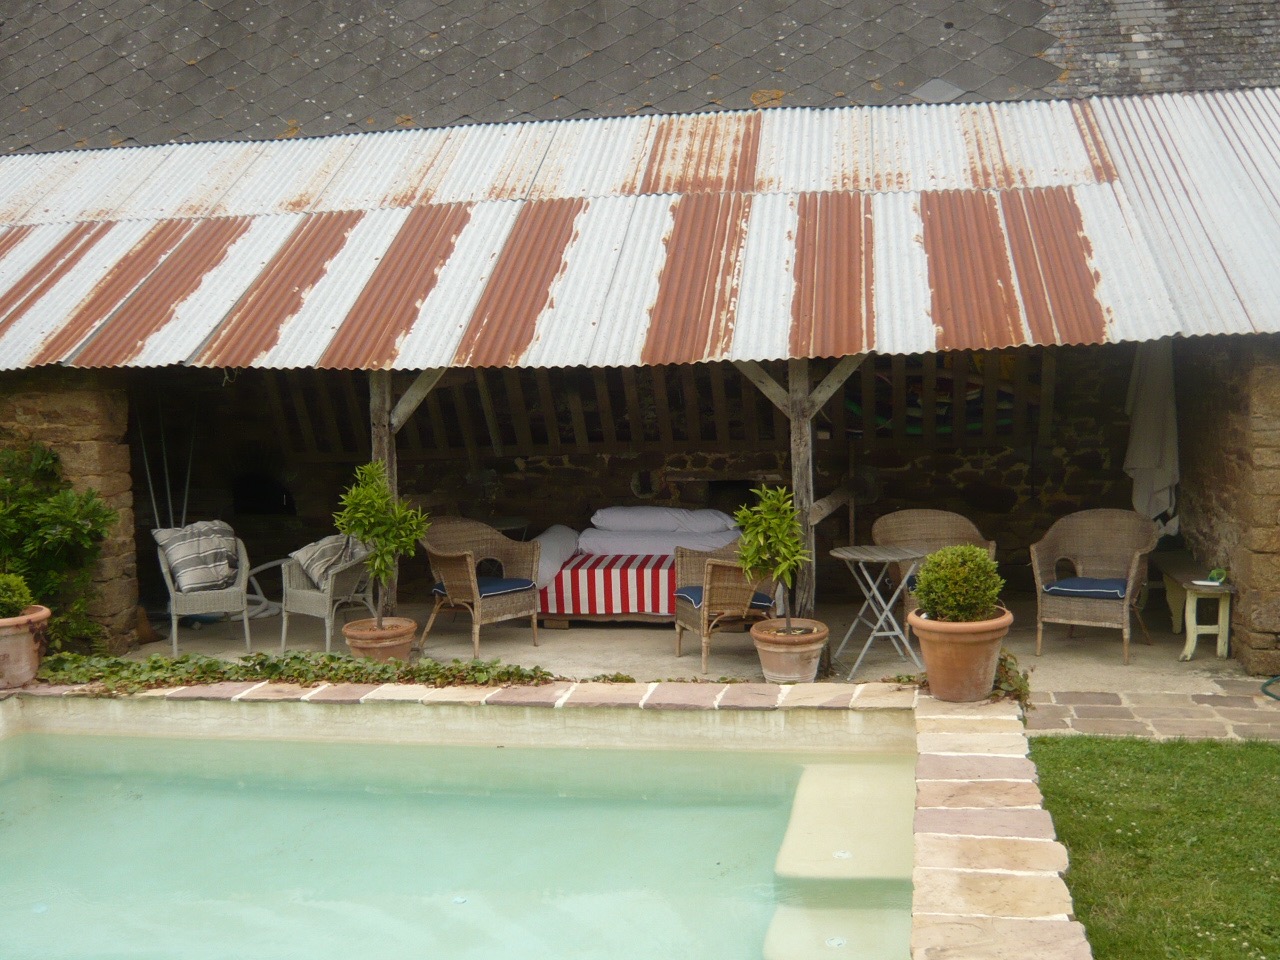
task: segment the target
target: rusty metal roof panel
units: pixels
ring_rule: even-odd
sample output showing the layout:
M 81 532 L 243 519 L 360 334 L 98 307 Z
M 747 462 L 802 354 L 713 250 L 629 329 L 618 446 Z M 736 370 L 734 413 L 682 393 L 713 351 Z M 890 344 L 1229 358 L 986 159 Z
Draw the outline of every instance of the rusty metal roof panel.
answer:
M 524 204 L 520 202 L 502 201 L 478 204 L 471 208 L 466 223 L 454 239 L 451 253 L 436 273 L 430 290 L 415 308 L 413 324 L 397 341 L 394 361 L 390 365 L 396 369 L 424 369 L 451 365 L 477 305 L 493 273 L 499 258 Z
M 45 283 L 33 286 L 29 298 L 6 313 L 0 321 L 0 369 L 16 369 L 32 365 L 49 341 L 60 335 L 69 322 L 94 296 L 96 291 L 109 281 L 129 252 L 142 243 L 156 225 L 146 222 L 128 222 L 111 225 L 97 225 L 93 234 L 54 260 L 42 258 L 40 267 Z

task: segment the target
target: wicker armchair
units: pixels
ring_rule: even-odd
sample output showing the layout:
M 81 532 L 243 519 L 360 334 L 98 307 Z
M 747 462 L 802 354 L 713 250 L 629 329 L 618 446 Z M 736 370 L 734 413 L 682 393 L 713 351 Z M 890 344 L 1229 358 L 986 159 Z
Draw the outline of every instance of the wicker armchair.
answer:
M 433 590 L 435 603 L 418 643 L 422 646 L 439 612 L 444 609 L 469 611 L 472 621 L 473 656 L 479 658 L 479 630 L 482 625 L 527 616 L 531 621 L 534 645 L 538 645 L 537 628 L 539 597 L 535 583 L 540 557 L 540 543 L 513 540 L 482 522 L 460 518 L 445 517 L 434 519 L 422 541 L 436 584 Z M 502 577 L 477 577 L 477 564 L 486 560 L 496 560 L 502 567 Z
M 236 578 L 232 585 L 224 588 L 184 592 L 177 590 L 164 549 L 158 551 L 159 563 L 170 598 L 171 639 L 173 655 L 178 656 L 178 622 L 181 617 L 208 614 L 240 614 L 242 618 L 246 650 L 251 653 L 248 606 L 248 586 L 250 571 L 249 561 L 244 543 L 236 538 L 238 562 Z
M 873 523 L 871 534 L 873 543 L 878 546 L 918 546 L 930 553 L 948 545 L 975 545 L 987 550 L 994 560 L 996 549 L 995 541 L 985 539 L 974 523 L 961 514 L 933 509 L 906 509 L 884 515 Z M 904 615 L 919 606 L 909 584 L 903 591 Z M 902 583 L 903 570 L 894 570 L 895 582 Z
M 773 582 L 768 579 L 752 579 L 744 572 L 739 564 L 737 543 L 733 543 L 712 551 L 701 551 L 680 547 L 675 550 L 676 581 L 675 602 L 676 656 L 681 657 L 683 633 L 686 629 L 696 632 L 701 640 L 701 673 L 707 674 L 711 637 L 714 632 L 755 620 L 767 619 L 773 615 Z
M 1042 650 L 1043 625 L 1047 622 L 1114 628 L 1122 631 L 1123 662 L 1129 664 L 1130 612 L 1137 613 L 1138 598 L 1145 581 L 1147 555 L 1153 550 L 1158 538 L 1155 522 L 1127 509 L 1093 509 L 1070 514 L 1053 523 L 1043 539 L 1029 548 L 1037 594 L 1037 656 Z M 1059 577 L 1058 566 L 1065 559 L 1073 568 L 1074 576 Z
M 373 617 L 377 615 L 372 582 L 368 576 L 364 558 L 356 559 L 336 567 L 328 573 L 324 588 L 317 587 L 297 560 L 288 557 L 282 564 L 283 595 L 281 606 L 281 652 L 285 651 L 289 616 L 293 613 L 322 618 L 325 623 L 325 652 L 330 653 L 335 615 L 339 608 L 349 605 L 363 605 Z

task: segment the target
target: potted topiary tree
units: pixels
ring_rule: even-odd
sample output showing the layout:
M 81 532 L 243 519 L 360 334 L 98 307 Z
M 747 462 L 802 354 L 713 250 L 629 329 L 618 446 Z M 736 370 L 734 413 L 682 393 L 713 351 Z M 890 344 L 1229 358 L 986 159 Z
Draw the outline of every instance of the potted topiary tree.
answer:
M 377 660 L 408 659 L 417 626 L 411 618 L 386 617 L 387 585 L 394 573 L 399 558 L 413 553 L 429 525 L 426 514 L 392 495 L 385 465 L 382 461 L 374 461 L 357 468 L 355 482 L 341 495 L 341 510 L 333 516 L 338 531 L 361 541 L 369 551 L 365 559 L 370 578 L 376 585 L 376 617 L 343 624 L 343 635 L 353 653 Z
M 1001 644 L 1012 622 L 1012 614 L 999 604 L 999 595 L 1004 583 L 986 549 L 971 545 L 943 547 L 928 556 L 917 573 L 914 589 L 920 608 L 907 614 L 908 623 L 919 639 L 930 695 L 944 701 L 967 702 L 982 700 L 992 695 Z
M 783 617 L 758 621 L 750 628 L 766 680 L 783 683 L 811 682 L 816 676 L 821 653 L 829 634 L 829 627 L 816 620 L 792 616 L 792 594 L 795 575 L 811 558 L 803 543 L 798 516 L 790 491 L 783 487 L 762 486 L 753 491 L 758 503 L 741 507 L 734 518 L 740 529 L 739 557 L 742 568 L 751 579 L 770 578 L 783 587 Z
M 36 674 L 45 644 L 45 631 L 51 612 L 49 608 L 36 603 L 25 579 L 18 574 L 0 573 L 0 688 L 20 687 L 29 682 Z

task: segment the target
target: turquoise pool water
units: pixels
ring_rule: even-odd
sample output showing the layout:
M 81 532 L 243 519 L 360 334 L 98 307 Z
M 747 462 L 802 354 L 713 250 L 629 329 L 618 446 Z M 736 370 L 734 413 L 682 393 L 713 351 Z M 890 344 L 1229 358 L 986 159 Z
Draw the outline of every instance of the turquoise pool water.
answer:
M 0 741 L 0 941 L 5 959 L 112 958 L 517 958 L 759 958 L 778 905 L 845 906 L 854 892 L 873 906 L 910 912 L 910 885 L 900 882 L 866 885 L 782 882 L 773 871 L 802 769 L 824 757 L 741 752 L 578 750 L 136 739 L 25 734 Z M 839 764 L 872 762 L 841 755 Z

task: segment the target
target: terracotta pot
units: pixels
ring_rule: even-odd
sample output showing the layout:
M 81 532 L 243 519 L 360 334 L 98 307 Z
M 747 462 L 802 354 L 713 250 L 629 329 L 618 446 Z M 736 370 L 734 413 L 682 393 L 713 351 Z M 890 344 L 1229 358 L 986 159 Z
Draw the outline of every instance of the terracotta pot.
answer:
M 778 618 L 759 621 L 752 624 L 750 631 L 756 647 L 766 681 L 777 683 L 792 683 L 811 682 L 815 679 L 822 651 L 828 639 L 829 629 L 827 625 L 812 619 L 791 617 L 792 629 L 809 630 L 805 633 L 785 634 L 787 619 Z
M 46 625 L 51 615 L 50 608 L 38 605 L 28 607 L 17 617 L 0 619 L 0 689 L 19 687 L 31 681 L 37 672 L 44 646 Z
M 928 681 L 929 693 L 936 699 L 952 702 L 973 702 L 988 698 L 992 693 L 1001 644 L 1012 623 L 1012 614 L 1001 606 L 1001 616 L 990 620 L 974 622 L 945 622 L 920 617 L 918 610 L 908 614 L 908 624 L 918 638 Z
M 418 624 L 412 619 L 396 617 L 384 617 L 382 629 L 377 628 L 375 619 L 371 618 L 352 621 L 343 625 L 342 629 L 345 640 L 354 655 L 367 657 L 379 661 L 386 661 L 393 658 L 408 661 Z

